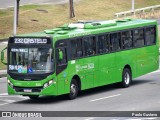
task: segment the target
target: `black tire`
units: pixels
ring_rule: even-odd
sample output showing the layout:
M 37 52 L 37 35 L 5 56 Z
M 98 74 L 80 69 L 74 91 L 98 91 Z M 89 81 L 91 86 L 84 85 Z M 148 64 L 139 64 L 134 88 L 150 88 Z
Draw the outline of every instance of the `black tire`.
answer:
M 132 75 L 130 69 L 126 68 L 125 67 L 122 74 L 122 78 L 121 87 L 125 88 L 129 87 L 132 81 Z
M 34 96 L 36 95 L 32 96 L 27 96 L 32 100 L 36 100 L 40 97 L 38 96 Z
M 70 85 L 70 89 L 69 98 L 71 100 L 76 98 L 78 94 L 78 84 L 76 80 L 74 79 L 73 78 Z

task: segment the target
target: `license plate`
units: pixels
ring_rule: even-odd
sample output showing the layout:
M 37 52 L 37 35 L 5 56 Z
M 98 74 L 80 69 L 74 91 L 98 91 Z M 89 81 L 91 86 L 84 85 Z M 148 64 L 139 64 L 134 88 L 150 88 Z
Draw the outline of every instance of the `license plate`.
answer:
M 32 89 L 24 89 L 24 92 L 32 92 Z

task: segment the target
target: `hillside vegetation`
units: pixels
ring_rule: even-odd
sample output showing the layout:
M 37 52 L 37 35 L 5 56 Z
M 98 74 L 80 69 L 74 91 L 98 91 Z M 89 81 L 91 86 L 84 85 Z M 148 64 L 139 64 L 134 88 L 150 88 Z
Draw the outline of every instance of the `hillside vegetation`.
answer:
M 90 20 L 97 19 L 95 20 L 100 20 L 113 19 L 114 17 L 113 15 L 117 12 L 125 11 L 131 9 L 131 0 L 82 0 L 78 2 L 75 2 L 75 13 L 76 17 L 72 19 L 69 19 L 68 6 L 68 4 L 54 5 L 28 5 L 20 7 L 19 23 L 18 30 L 18 34 L 35 32 L 56 27 L 65 23 L 72 22 L 76 22 L 74 21 L 85 19 Z M 0 10 L 0 39 L 3 38 L 7 38 L 12 35 L 13 27 L 13 8 L 11 8 L 4 10 Z M 160 4 L 160 0 L 135 0 L 135 8 L 140 8 L 155 5 Z

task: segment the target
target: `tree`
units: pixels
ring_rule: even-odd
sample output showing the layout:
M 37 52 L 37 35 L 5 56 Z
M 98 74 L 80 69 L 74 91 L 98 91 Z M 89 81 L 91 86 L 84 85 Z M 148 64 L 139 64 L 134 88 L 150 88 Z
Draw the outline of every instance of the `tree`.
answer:
M 18 27 L 19 19 L 19 10 L 20 0 L 17 0 L 17 14 L 16 18 L 17 16 L 17 20 L 16 23 Z
M 70 12 L 70 18 L 71 18 L 75 17 L 74 10 L 74 5 L 73 0 L 69 0 Z

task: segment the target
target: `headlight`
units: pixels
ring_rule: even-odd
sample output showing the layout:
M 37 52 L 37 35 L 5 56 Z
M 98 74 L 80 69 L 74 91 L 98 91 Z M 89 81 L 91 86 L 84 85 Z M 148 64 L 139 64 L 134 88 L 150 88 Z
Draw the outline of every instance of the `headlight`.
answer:
M 50 80 L 49 83 L 50 86 L 53 82 L 53 80 Z
M 11 83 L 9 79 L 8 82 L 9 85 Z
M 8 84 L 13 88 L 13 85 L 10 80 L 8 80 Z
M 44 88 L 48 87 L 48 83 L 45 83 L 43 88 Z
M 49 80 L 51 81 L 46 82 L 43 87 L 44 88 L 48 87 L 49 86 L 54 82 L 55 83 L 53 80 Z

